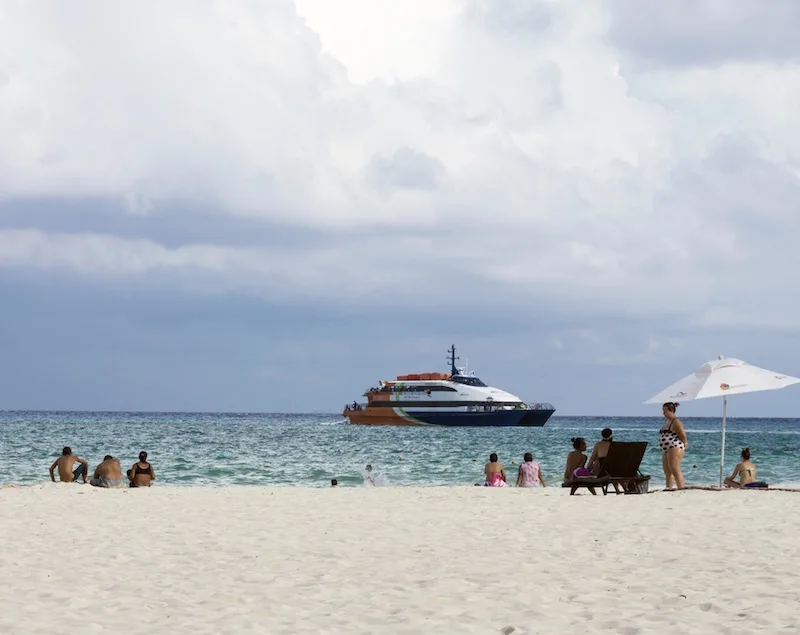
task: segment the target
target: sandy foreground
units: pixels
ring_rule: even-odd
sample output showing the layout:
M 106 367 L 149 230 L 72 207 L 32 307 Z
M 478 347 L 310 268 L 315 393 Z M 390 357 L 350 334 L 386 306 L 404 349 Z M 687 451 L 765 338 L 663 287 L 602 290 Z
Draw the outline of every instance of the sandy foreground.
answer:
M 800 633 L 800 541 L 800 494 L 781 492 L 661 492 L 637 496 L 570 496 L 558 487 L 541 490 L 465 488 L 182 488 L 162 486 L 138 490 L 100 490 L 75 484 L 0 488 L 0 634 L 118 632 L 126 635 L 172 633 L 621 633 Z

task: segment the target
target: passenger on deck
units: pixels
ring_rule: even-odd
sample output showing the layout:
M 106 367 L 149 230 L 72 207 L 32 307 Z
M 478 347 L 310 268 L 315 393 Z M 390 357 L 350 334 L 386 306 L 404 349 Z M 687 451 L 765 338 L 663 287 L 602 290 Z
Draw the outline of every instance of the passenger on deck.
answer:
M 106 455 L 101 463 L 96 467 L 93 478 L 90 480 L 90 484 L 95 487 L 114 488 L 126 487 L 121 470 L 120 461 L 111 455 Z
M 524 462 L 519 466 L 518 475 L 516 482 L 516 487 L 546 487 L 546 482 L 541 472 L 541 468 L 538 462 L 533 461 L 532 453 L 526 452 L 524 455 Z
M 587 457 L 585 453 L 587 449 L 587 444 L 585 439 L 581 437 L 571 439 L 572 445 L 574 449 L 567 455 L 566 468 L 565 466 L 564 480 L 567 481 L 577 478 L 592 476 L 593 472 L 586 467 Z
M 489 459 L 489 463 L 486 464 L 484 469 L 485 477 L 485 486 L 498 487 L 507 487 L 506 477 L 503 466 L 498 461 L 497 453 L 491 453 Z
M 81 458 L 73 455 L 70 447 L 66 446 L 62 450 L 62 455 L 53 463 L 49 469 L 51 480 L 55 482 L 54 471 L 58 468 L 59 477 L 61 482 L 76 482 L 82 477 L 84 483 L 87 483 L 88 469 L 88 462 Z M 73 471 L 74 463 L 79 463 L 78 467 Z
M 741 453 L 741 457 L 742 461 L 736 465 L 732 474 L 724 479 L 725 485 L 732 488 L 741 488 L 746 487 L 750 484 L 755 482 L 756 466 L 750 460 L 750 448 L 744 448 Z M 735 480 L 738 474 L 739 480 L 738 482 Z
M 592 472 L 596 476 L 600 474 L 603 463 L 609 451 L 610 445 L 613 440 L 613 431 L 609 428 L 604 428 L 601 433 L 602 440 L 595 444 L 592 454 L 588 462 L 588 467 Z

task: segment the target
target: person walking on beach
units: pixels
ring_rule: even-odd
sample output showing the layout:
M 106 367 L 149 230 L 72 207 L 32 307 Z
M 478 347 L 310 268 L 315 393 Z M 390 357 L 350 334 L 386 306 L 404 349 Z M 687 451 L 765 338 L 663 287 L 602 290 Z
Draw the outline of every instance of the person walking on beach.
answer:
M 93 477 L 90 481 L 90 485 L 97 487 L 110 488 L 117 488 L 124 487 L 125 485 L 121 469 L 120 461 L 111 455 L 105 455 L 103 461 L 96 467 Z
M 70 447 L 65 446 L 62 451 L 62 455 L 51 465 L 49 469 L 51 480 L 55 482 L 54 471 L 58 469 L 59 478 L 61 482 L 77 482 L 79 478 L 83 478 L 83 483 L 87 483 L 88 469 L 88 462 L 82 458 L 73 455 Z M 73 472 L 73 467 L 76 462 L 80 464 Z
M 602 468 L 602 465 L 609 451 L 610 445 L 613 440 L 613 431 L 609 428 L 604 428 L 601 432 L 602 440 L 595 444 L 593 451 L 588 463 L 588 467 L 595 476 L 599 476 Z
M 585 467 L 588 458 L 585 453 L 587 449 L 587 444 L 585 438 L 580 437 L 571 439 L 573 450 L 568 453 L 564 475 L 564 480 L 567 481 L 577 478 L 591 476 L 593 475 L 592 471 Z
M 540 463 L 533 461 L 532 452 L 526 452 L 524 455 L 524 462 L 519 466 L 516 487 L 540 487 L 538 486 L 546 487 L 546 482 L 541 472 Z
M 732 474 L 724 479 L 725 485 L 732 488 L 742 488 L 750 484 L 755 482 L 756 466 L 750 460 L 751 454 L 749 448 L 744 448 L 741 453 L 741 457 L 742 461 L 736 465 Z M 739 482 L 735 480 L 738 474 Z
M 676 415 L 676 410 L 679 404 L 674 402 L 665 402 L 662 407 L 662 411 L 666 420 L 659 432 L 659 446 L 662 452 L 662 465 L 665 477 L 667 490 L 671 490 L 675 484 L 679 490 L 685 488 L 681 465 L 685 452 L 688 447 L 688 441 L 684 427 L 680 419 Z
M 491 453 L 489 459 L 489 463 L 486 464 L 484 469 L 485 477 L 485 481 L 484 485 L 494 487 L 507 487 L 506 477 L 503 466 L 498 461 L 498 457 L 496 453 Z
M 139 453 L 139 459 L 127 473 L 130 480 L 130 487 L 150 487 L 153 480 L 155 480 L 155 474 L 151 464 L 147 462 L 147 452 L 143 451 Z

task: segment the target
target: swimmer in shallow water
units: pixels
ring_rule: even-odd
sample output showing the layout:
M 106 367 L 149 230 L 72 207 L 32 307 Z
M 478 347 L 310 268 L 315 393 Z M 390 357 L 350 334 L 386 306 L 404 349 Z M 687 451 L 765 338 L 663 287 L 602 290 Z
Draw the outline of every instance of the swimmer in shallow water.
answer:
M 750 460 L 751 453 L 749 448 L 744 448 L 741 453 L 741 457 L 742 461 L 736 465 L 732 474 L 724 479 L 725 485 L 732 488 L 743 488 L 750 484 L 755 482 L 756 466 Z M 738 475 L 739 481 L 735 481 Z

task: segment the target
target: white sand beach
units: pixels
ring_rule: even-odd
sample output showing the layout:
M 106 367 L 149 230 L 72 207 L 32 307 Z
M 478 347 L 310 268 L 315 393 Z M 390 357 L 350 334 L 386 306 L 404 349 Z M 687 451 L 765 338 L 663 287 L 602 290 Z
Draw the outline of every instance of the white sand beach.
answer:
M 620 633 L 625 635 L 677 633 L 800 633 L 797 599 L 800 582 L 800 554 L 796 535 L 800 520 L 800 494 L 781 492 L 661 492 L 637 496 L 569 496 L 563 489 L 412 488 L 342 489 L 154 487 L 148 490 L 100 490 L 77 484 L 0 488 L 2 557 L 0 561 L 0 632 L 5 634 L 118 632 L 128 635 L 168 633 L 500 633 Z

